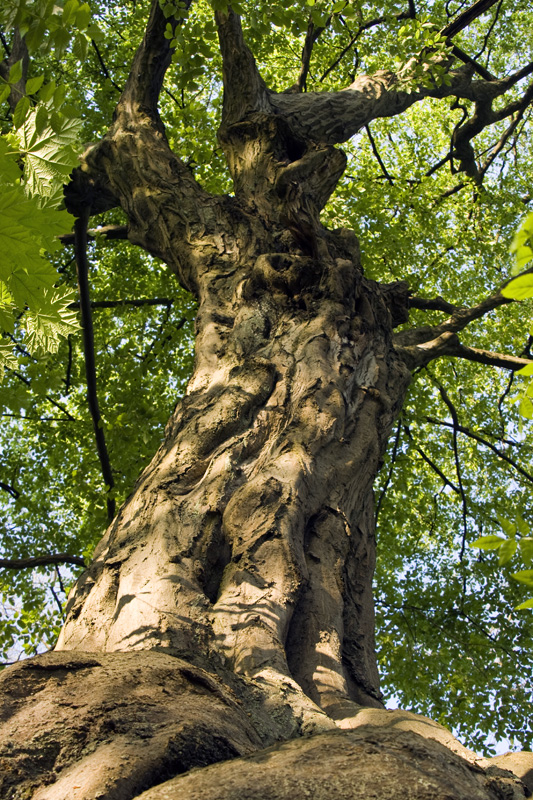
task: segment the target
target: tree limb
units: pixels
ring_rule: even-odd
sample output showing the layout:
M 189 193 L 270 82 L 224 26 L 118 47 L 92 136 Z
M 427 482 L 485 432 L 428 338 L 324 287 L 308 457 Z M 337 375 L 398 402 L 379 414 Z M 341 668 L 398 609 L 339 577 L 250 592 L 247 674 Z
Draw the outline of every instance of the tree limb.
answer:
M 473 21 L 495 5 L 499 0 L 477 0 L 473 5 L 463 11 L 450 23 L 440 31 L 441 35 L 447 39 L 451 39 L 470 24 Z
M 458 307 L 446 301 L 440 295 L 432 299 L 428 299 L 419 297 L 411 296 L 409 299 L 409 307 L 424 310 L 432 310 L 443 311 L 447 313 L 453 313 L 457 311 Z
M 11 495 L 12 498 L 16 499 L 20 496 L 20 492 L 10 485 L 3 482 L 0 482 L 0 489 L 6 492 Z
M 325 27 L 315 27 L 311 17 L 310 18 L 302 51 L 301 60 L 301 69 L 295 84 L 287 91 L 292 92 L 304 92 L 306 89 L 306 82 L 310 67 L 310 63 L 313 49 L 315 43 L 325 29 Z
M 87 398 L 95 435 L 97 451 L 106 488 L 107 499 L 106 499 L 108 519 L 110 523 L 115 516 L 115 500 L 110 494 L 115 485 L 105 438 L 105 434 L 99 408 L 96 381 L 96 366 L 94 346 L 94 337 L 88 281 L 87 240 L 87 222 L 89 218 L 88 208 L 84 215 L 75 220 L 75 240 L 76 263 L 80 297 L 81 323 L 83 338 L 87 392 Z
M 239 122 L 246 116 L 258 112 L 271 112 L 268 89 L 258 71 L 254 57 L 244 40 L 240 18 L 229 6 L 226 12 L 216 11 L 215 17 L 218 28 L 218 33 L 223 66 L 223 79 L 224 91 L 222 120 L 224 127 Z
M 451 311 L 451 316 L 440 324 L 432 326 L 426 326 L 415 328 L 397 333 L 394 338 L 395 344 L 402 346 L 416 345 L 433 341 L 447 333 L 456 333 L 464 329 L 473 321 L 482 317 L 489 312 L 501 306 L 515 301 L 504 297 L 499 291 L 472 307 L 456 307 L 449 304 L 440 297 L 432 300 L 425 300 L 421 298 L 410 298 L 410 307 L 436 310 Z
M 79 566 L 86 566 L 85 560 L 79 556 L 72 556 L 67 553 L 59 553 L 19 559 L 0 559 L 0 568 L 12 569 L 17 570 L 42 566 L 55 565 L 63 563 Z
M 60 403 L 55 400 L 49 395 L 45 395 L 45 399 L 52 405 L 59 409 L 65 416 L 68 421 L 78 421 L 66 408 L 63 404 Z M 12 374 L 19 380 L 31 388 L 31 380 L 16 370 L 11 369 L 8 367 L 4 367 L 8 372 Z
M 128 225 L 109 225 L 87 231 L 87 238 L 91 241 L 103 236 L 108 240 L 123 240 L 128 239 Z M 58 238 L 63 245 L 71 245 L 75 243 L 75 235 L 73 232 L 61 235 Z
M 460 488 L 447 478 L 440 468 L 434 463 L 420 446 L 416 444 L 409 427 L 407 426 L 403 426 L 409 438 L 412 442 L 414 448 L 433 471 L 438 475 L 445 485 L 452 489 L 457 494 L 461 494 Z
M 108 308 L 108 309 L 125 307 L 164 306 L 169 307 L 173 304 L 174 300 L 173 298 L 151 298 L 147 299 L 130 299 L 107 301 L 91 301 L 90 304 L 91 309 Z M 68 308 L 74 310 L 80 308 L 80 302 L 75 302 L 68 305 Z
M 474 362 L 515 371 L 533 362 L 529 359 L 517 357 L 462 345 L 455 332 L 446 332 L 430 341 L 425 341 L 416 345 L 396 346 L 396 350 L 410 370 L 426 366 L 434 359 L 445 356 L 462 358 Z
M 464 426 L 457 424 L 456 427 L 457 431 L 476 441 L 489 449 L 497 455 L 501 459 L 505 461 L 530 482 L 533 483 L 533 475 L 524 469 L 512 459 L 483 437 L 477 433 Z M 453 424 L 428 416 L 427 421 L 433 424 L 445 427 L 454 427 Z
M 188 13 L 192 0 L 183 0 L 181 14 L 170 18 L 164 16 L 159 0 L 152 0 L 151 11 L 143 40 L 137 51 L 123 92 L 117 108 L 117 112 L 136 115 L 146 113 L 154 121 L 159 122 L 158 101 L 166 71 L 171 63 L 173 51 L 170 46 L 170 40 L 165 38 L 164 34 L 168 24 L 175 25 L 182 23 Z

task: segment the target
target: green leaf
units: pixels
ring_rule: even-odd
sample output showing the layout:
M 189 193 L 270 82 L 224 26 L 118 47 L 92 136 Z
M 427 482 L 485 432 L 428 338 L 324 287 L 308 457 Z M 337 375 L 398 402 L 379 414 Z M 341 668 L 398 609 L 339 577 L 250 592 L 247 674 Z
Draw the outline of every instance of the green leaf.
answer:
M 39 195 L 44 198 L 50 198 L 66 180 L 78 160 L 74 146 L 81 126 L 81 120 L 67 117 L 53 110 L 45 127 L 42 127 L 42 120 L 37 117 L 39 109 L 30 113 L 20 132 L 20 148 L 26 159 L 25 177 L 27 191 L 32 195 Z M 46 112 L 51 110 L 49 103 Z
M 521 610 L 533 608 L 533 598 L 530 599 L 522 603 L 517 606 L 515 606 L 515 610 Z
M 16 129 L 20 128 L 24 122 L 26 118 L 28 112 L 30 108 L 30 101 L 27 96 L 23 96 L 18 102 L 15 108 L 13 115 L 13 122 Z
M 533 375 L 533 362 L 530 364 L 528 364 L 519 370 L 516 371 L 515 374 L 523 375 L 525 376 L 529 376 Z
M 523 536 L 519 541 L 519 545 L 522 558 L 526 566 L 530 566 L 533 561 L 533 537 Z
M 75 20 L 76 27 L 81 31 L 85 30 L 88 26 L 90 22 L 91 16 L 91 11 L 90 6 L 85 2 L 76 13 Z
M 521 275 L 513 279 L 501 290 L 501 294 L 505 297 L 518 300 L 522 300 L 533 296 L 533 273 L 526 273 L 528 274 Z
M 37 77 L 29 79 L 26 84 L 26 91 L 27 95 L 32 95 L 38 92 L 42 85 L 44 80 L 44 76 L 42 75 Z
M 502 566 L 511 560 L 517 550 L 518 544 L 516 540 L 508 540 L 503 543 L 499 549 L 498 565 Z
M 477 548 L 485 550 L 491 550 L 498 549 L 508 541 L 502 537 L 495 535 L 488 535 L 479 538 L 473 542 L 469 546 L 472 548 Z
M 4 102 L 9 96 L 11 91 L 11 87 L 7 84 L 2 84 L 4 85 L 0 85 L 0 102 Z
M 526 585 L 533 587 L 533 569 L 527 569 L 529 570 L 524 570 L 511 574 L 511 577 L 515 580 Z
M 516 525 L 507 519 L 497 512 L 496 516 L 503 530 L 507 535 L 508 537 L 513 538 L 516 534 Z
M 527 397 L 523 397 L 519 404 L 519 411 L 520 415 L 527 419 L 533 419 L 533 404 L 531 400 Z
M 18 61 L 14 63 L 10 69 L 9 74 L 8 81 L 10 85 L 17 84 L 21 80 L 23 72 L 23 65 L 22 60 L 18 60 Z

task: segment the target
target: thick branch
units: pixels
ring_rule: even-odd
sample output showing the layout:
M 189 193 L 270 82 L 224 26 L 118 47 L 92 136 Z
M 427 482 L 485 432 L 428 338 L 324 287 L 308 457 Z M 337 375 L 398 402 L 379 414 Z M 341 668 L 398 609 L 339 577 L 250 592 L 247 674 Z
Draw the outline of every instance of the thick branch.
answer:
M 426 366 L 434 359 L 445 356 L 462 358 L 474 362 L 515 371 L 533 362 L 531 360 L 462 345 L 456 333 L 452 332 L 446 332 L 430 341 L 425 341 L 417 345 L 397 346 L 396 349 L 410 370 Z
M 114 480 L 111 468 L 99 407 L 96 384 L 96 367 L 94 347 L 94 336 L 88 283 L 87 238 L 86 234 L 89 211 L 87 210 L 83 217 L 78 218 L 75 223 L 75 234 L 76 238 L 75 247 L 78 281 L 80 296 L 81 322 L 83 337 L 87 391 L 87 398 L 94 429 L 97 450 L 107 493 L 107 511 L 109 522 L 113 519 L 115 512 L 115 499 L 109 495 L 114 486 Z
M 515 301 L 504 297 L 499 291 L 475 306 L 469 308 L 452 306 L 439 297 L 432 300 L 425 300 L 421 298 L 410 298 L 409 302 L 411 307 L 435 310 L 452 311 L 451 316 L 440 324 L 432 326 L 425 326 L 404 331 L 395 335 L 395 344 L 403 346 L 419 345 L 423 343 L 429 343 L 448 333 L 456 333 L 464 329 L 473 321 L 482 317 L 497 308 Z
M 244 40 L 240 18 L 229 6 L 226 13 L 217 10 L 215 16 L 218 28 L 218 32 L 223 64 L 223 79 L 224 89 L 223 112 L 223 125 L 229 125 L 239 122 L 250 113 L 271 111 L 270 106 L 267 87 L 260 75 L 254 57 Z
M 55 565 L 63 563 L 79 566 L 86 566 L 84 559 L 79 556 L 72 556 L 67 553 L 59 553 L 19 559 L 0 559 L 0 568 L 12 569 L 17 570 L 42 566 Z
M 440 32 L 442 36 L 448 39 L 452 38 L 469 25 L 473 21 L 484 13 L 499 1 L 497 0 L 478 0 L 473 5 L 463 11 L 450 23 L 444 28 Z
M 123 94 L 119 102 L 118 111 L 135 114 L 146 112 L 153 120 L 159 120 L 157 105 L 166 71 L 170 65 L 173 51 L 170 46 L 170 40 L 165 38 L 164 34 L 168 24 L 175 25 L 181 23 L 186 15 L 191 4 L 192 0 L 183 0 L 181 16 L 168 18 L 164 16 L 159 0 L 153 0 L 149 19 L 144 37 L 141 45 L 137 50 Z
M 432 310 L 443 311 L 449 313 L 455 313 L 459 308 L 448 302 L 440 296 L 431 299 L 411 296 L 409 299 L 409 307 L 424 310 Z

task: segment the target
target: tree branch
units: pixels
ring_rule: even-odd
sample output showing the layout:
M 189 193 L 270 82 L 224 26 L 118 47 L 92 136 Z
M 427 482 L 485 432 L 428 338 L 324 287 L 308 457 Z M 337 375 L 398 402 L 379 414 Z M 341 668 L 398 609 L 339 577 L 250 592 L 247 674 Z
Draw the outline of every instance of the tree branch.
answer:
M 91 309 L 108 308 L 106 309 L 126 307 L 161 306 L 171 307 L 174 301 L 174 298 L 151 298 L 149 299 L 130 299 L 107 301 L 91 301 L 90 304 Z M 68 305 L 68 309 L 80 309 L 80 302 L 75 302 Z
M 301 58 L 301 68 L 296 83 L 287 91 L 292 92 L 304 92 L 306 89 L 306 82 L 310 67 L 310 63 L 313 49 L 315 43 L 325 29 L 325 27 L 315 28 L 314 24 L 311 18 L 310 18 L 303 47 Z
M 89 218 L 88 208 L 84 215 L 75 220 L 75 246 L 77 273 L 80 296 L 81 322 L 83 337 L 87 391 L 87 398 L 95 435 L 97 451 L 106 488 L 107 499 L 106 499 L 108 519 L 110 523 L 115 516 L 115 499 L 109 495 L 114 487 L 114 481 L 107 448 L 103 424 L 100 413 L 96 385 L 96 367 L 94 345 L 94 336 L 89 291 L 87 251 L 87 222 Z
M 91 241 L 103 236 L 108 240 L 123 240 L 128 239 L 128 225 L 108 225 L 100 228 L 93 229 L 87 231 L 87 238 Z M 71 245 L 75 243 L 75 234 L 73 233 L 64 234 L 58 237 L 59 241 L 64 245 Z
M 219 11 L 215 13 L 223 65 L 223 76 L 224 94 L 222 120 L 225 127 L 241 121 L 245 116 L 259 111 L 266 112 L 271 112 L 267 87 L 259 73 L 254 57 L 244 40 L 240 18 L 229 6 L 226 13 Z
M 368 136 L 371 146 L 374 155 L 379 164 L 382 171 L 383 175 L 387 180 L 391 186 L 394 185 L 393 179 L 388 172 L 382 160 L 378 150 L 374 139 L 371 133 L 369 125 L 365 125 L 365 130 Z
M 476 441 L 489 449 L 497 455 L 501 459 L 505 461 L 530 482 L 533 483 L 533 475 L 524 469 L 512 459 L 483 437 L 464 426 L 457 424 L 456 427 L 457 431 Z M 439 425 L 444 427 L 453 428 L 453 424 L 429 416 L 425 419 L 432 424 Z
M 431 310 L 442 311 L 448 313 L 453 313 L 457 311 L 458 307 L 446 301 L 440 296 L 430 299 L 411 296 L 409 299 L 409 307 L 424 310 Z
M 452 332 L 446 332 L 430 341 L 425 341 L 416 345 L 396 346 L 396 350 L 407 366 L 411 370 L 426 366 L 433 360 L 440 357 L 457 357 L 474 362 L 515 371 L 533 362 L 529 359 L 522 358 L 466 346 L 461 344 L 456 333 Z
M 174 26 L 183 22 L 193 0 L 184 0 L 181 4 L 182 8 L 180 16 L 165 18 L 159 0 L 152 0 L 152 6 L 145 34 L 142 42 L 136 53 L 126 84 L 117 108 L 117 112 L 135 115 L 146 113 L 155 122 L 159 123 L 158 102 L 165 75 L 171 62 L 173 51 L 170 46 L 170 39 L 165 38 L 164 34 L 168 23 Z
M 0 482 L 0 489 L 6 492 L 11 495 L 12 498 L 16 499 L 20 496 L 20 492 L 10 485 L 3 482 Z
M 421 298 L 410 298 L 410 306 L 416 308 L 425 308 L 429 310 L 436 310 L 451 311 L 451 316 L 439 325 L 419 327 L 397 333 L 393 339 L 398 346 L 408 346 L 429 343 L 448 333 L 456 333 L 464 329 L 473 321 L 482 317 L 489 312 L 501 306 L 515 301 L 505 297 L 498 291 L 474 307 L 456 307 L 449 304 L 441 298 L 436 298 L 432 300 L 425 300 Z
M 55 400 L 49 395 L 45 395 L 45 398 L 49 403 L 57 408 L 64 413 L 68 421 L 78 421 L 65 407 L 64 405 L 60 403 Z M 31 388 L 31 380 L 19 372 L 8 367 L 5 367 L 6 370 L 12 374 L 19 380 L 24 383 Z
M 462 12 L 450 23 L 440 31 L 441 35 L 447 39 L 451 39 L 470 24 L 473 21 L 495 5 L 499 0 L 478 0 L 474 4 Z
M 439 467 L 433 462 L 421 447 L 417 445 L 408 426 L 404 426 L 404 428 L 415 449 L 432 470 L 438 475 L 445 485 L 449 487 L 457 494 L 461 494 L 461 491 L 459 487 L 449 480 Z
M 72 556 L 67 553 L 59 553 L 19 559 L 0 559 L 0 568 L 12 569 L 17 570 L 42 566 L 55 565 L 63 563 L 79 566 L 86 566 L 85 560 L 79 556 Z
M 22 60 L 22 75 L 19 81 L 11 86 L 11 90 L 8 98 L 8 102 L 12 113 L 20 99 L 24 96 L 25 92 L 26 79 L 29 65 L 29 56 L 25 40 L 20 34 L 19 28 L 15 28 L 12 47 L 7 58 L 0 62 L 0 76 L 7 82 L 11 67 L 20 60 Z
M 122 94 L 123 90 L 112 78 L 106 65 L 101 54 L 96 42 L 91 38 L 91 44 L 94 49 L 103 72 L 105 76 L 117 91 Z

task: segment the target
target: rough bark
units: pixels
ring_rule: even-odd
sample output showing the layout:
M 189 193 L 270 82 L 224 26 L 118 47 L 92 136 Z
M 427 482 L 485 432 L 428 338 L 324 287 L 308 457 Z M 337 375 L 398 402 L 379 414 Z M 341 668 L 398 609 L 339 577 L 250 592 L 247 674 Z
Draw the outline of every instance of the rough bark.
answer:
M 362 80 L 338 95 L 275 95 L 267 89 L 243 40 L 238 18 L 231 12 L 217 15 L 224 67 L 224 111 L 219 137 L 234 181 L 235 197 L 212 197 L 168 147 L 156 102 L 171 55 L 159 2 L 154 2 L 147 30 L 107 137 L 89 149 L 67 192 L 68 207 L 80 216 L 120 205 L 129 217 L 128 239 L 161 258 L 198 300 L 195 368 L 185 395 L 170 418 L 162 445 L 96 549 L 92 564 L 77 582 L 67 605 L 67 620 L 54 652 L 17 666 L 2 675 L 3 795 L 8 800 L 62 800 L 68 798 L 119 800 L 172 798 L 396 797 L 489 800 L 525 797 L 521 784 L 508 775 L 482 771 L 490 765 L 460 746 L 446 729 L 409 713 L 383 711 L 375 659 L 372 589 L 375 549 L 372 487 L 414 366 L 448 350 L 430 346 L 434 331 L 394 343 L 393 328 L 407 319 L 408 291 L 404 284 L 379 285 L 363 277 L 356 237 L 348 230 L 327 231 L 319 216 L 345 167 L 345 155 L 333 146 L 376 115 L 398 113 L 424 95 L 395 92 L 395 78 L 385 74 Z M 452 77 L 456 96 L 473 96 L 478 90 L 466 70 Z M 441 335 L 456 335 L 462 324 L 454 316 Z M 314 737 L 279 745 L 306 733 Z
M 127 653 L 50 653 L 21 663 L 0 675 L 0 795 L 3 800 L 151 800 L 211 800 L 291 800 L 296 797 L 393 800 L 399 793 L 412 800 L 524 800 L 529 790 L 507 769 L 513 769 L 531 786 L 532 754 L 512 754 L 512 758 L 480 759 L 460 745 L 444 727 L 410 712 L 358 708 L 347 723 L 348 730 L 338 730 L 325 715 L 313 736 L 301 737 L 295 716 L 283 696 L 226 670 L 216 675 L 177 658 L 154 651 Z

